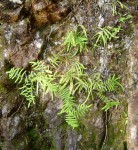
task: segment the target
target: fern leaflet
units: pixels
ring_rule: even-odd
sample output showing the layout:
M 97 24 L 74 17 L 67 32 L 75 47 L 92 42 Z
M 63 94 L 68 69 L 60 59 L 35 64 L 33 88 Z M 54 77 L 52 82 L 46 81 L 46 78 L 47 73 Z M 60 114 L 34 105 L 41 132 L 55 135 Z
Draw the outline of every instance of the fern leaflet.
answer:
M 9 78 L 15 80 L 14 82 L 17 83 L 21 83 L 24 79 L 26 75 L 26 71 L 24 71 L 23 67 L 22 69 L 20 68 L 12 68 L 11 70 L 6 72 L 9 76 Z

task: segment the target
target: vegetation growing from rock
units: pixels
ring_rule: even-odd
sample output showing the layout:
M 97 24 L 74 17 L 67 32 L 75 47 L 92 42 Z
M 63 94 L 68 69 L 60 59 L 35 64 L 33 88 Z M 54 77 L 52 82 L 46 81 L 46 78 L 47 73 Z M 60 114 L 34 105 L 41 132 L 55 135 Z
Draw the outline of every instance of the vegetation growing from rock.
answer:
M 95 45 L 95 47 L 102 46 L 103 44 L 104 48 L 110 40 L 111 42 L 111 39 L 118 38 L 117 34 L 120 32 L 121 28 L 121 26 L 115 27 L 108 26 L 106 27 L 100 28 L 99 26 L 98 30 L 100 30 L 95 34 L 93 38 L 96 40 Z
M 86 31 L 83 26 L 79 26 L 73 31 L 69 32 L 65 38 L 64 44 L 62 44 L 66 46 L 64 51 L 62 51 L 62 55 L 58 53 L 49 63 L 45 64 L 41 61 L 34 62 L 30 62 L 31 67 L 31 71 L 27 71 L 20 68 L 13 68 L 7 72 L 9 74 L 9 78 L 14 80 L 14 82 L 20 84 L 21 95 L 25 97 L 28 102 L 28 107 L 32 104 L 36 103 L 35 97 L 39 95 L 39 92 L 44 92 L 45 94 L 50 93 L 52 100 L 55 97 L 59 97 L 63 100 L 63 105 L 59 114 L 65 114 L 65 118 L 66 122 L 74 128 L 78 127 L 80 119 L 85 116 L 86 112 L 90 109 L 92 105 L 92 101 L 98 97 L 106 104 L 102 109 L 106 111 L 112 107 L 117 106 L 119 102 L 112 98 L 112 94 L 118 91 L 119 88 L 123 88 L 119 82 L 119 78 L 114 75 L 110 75 L 106 78 L 102 77 L 100 73 L 94 70 L 92 74 L 87 74 L 87 69 L 77 58 L 80 53 L 86 52 L 87 47 L 87 40 L 88 42 Z M 115 38 L 116 34 L 114 36 L 107 31 L 109 30 L 105 30 L 105 32 L 110 34 L 106 37 L 110 36 Z M 80 94 L 83 94 L 82 100 L 80 103 L 79 100 Z M 78 31 L 78 27 L 80 28 Z

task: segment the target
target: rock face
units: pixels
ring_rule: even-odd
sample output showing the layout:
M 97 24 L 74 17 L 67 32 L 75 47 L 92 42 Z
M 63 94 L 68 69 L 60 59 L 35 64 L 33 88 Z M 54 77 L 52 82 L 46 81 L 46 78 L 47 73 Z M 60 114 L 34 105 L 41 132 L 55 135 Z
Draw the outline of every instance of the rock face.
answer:
M 138 149 L 138 118 L 137 116 L 138 112 L 137 108 L 138 104 L 138 39 L 138 25 L 137 22 L 134 26 L 134 32 L 132 45 L 131 45 L 129 53 L 130 60 L 129 61 L 129 66 L 130 78 L 129 82 L 130 90 L 128 106 L 128 115 L 129 119 L 128 130 L 128 146 L 129 150 L 133 150 Z
M 81 1 L 67 0 L 3 0 L 0 3 L 0 86 L 0 148 L 3 150 L 61 150 L 65 149 L 70 150 L 127 150 L 126 134 L 127 112 L 127 101 L 124 93 L 118 94 L 116 93 L 117 98 L 121 100 L 121 105 L 118 107 L 112 107 L 109 111 L 105 112 L 100 109 L 103 107 L 103 102 L 97 98 L 92 102 L 93 106 L 90 111 L 82 121 L 81 127 L 76 130 L 72 129 L 66 124 L 63 116 L 57 115 L 62 104 L 61 100 L 57 99 L 52 101 L 48 95 L 40 95 L 40 98 L 34 106 L 28 108 L 25 99 L 19 95 L 18 85 L 12 84 L 14 83 L 7 78 L 6 72 L 11 66 L 29 69 L 28 62 L 43 59 L 46 63 L 52 58 L 53 54 L 62 51 L 62 47 L 63 39 L 68 30 L 72 30 L 76 25 L 84 25 L 88 34 L 89 40 L 88 46 L 89 54 L 83 54 L 78 58 L 88 68 L 88 73 L 92 72 L 97 67 L 101 73 L 106 76 L 110 73 L 116 73 L 122 77 L 123 85 L 126 89 L 130 86 L 131 88 L 128 114 L 129 116 L 128 133 L 128 149 L 130 150 L 137 149 L 138 145 L 137 108 L 138 90 L 137 92 L 138 67 L 137 63 L 138 57 L 138 43 L 137 38 L 138 32 L 137 25 L 134 29 L 134 36 L 132 40 L 130 40 L 130 35 L 132 31 L 130 27 L 130 23 L 126 23 L 122 25 L 123 31 L 119 34 L 119 38 L 112 41 L 108 44 L 106 50 L 101 46 L 95 51 L 90 52 L 93 48 L 93 37 L 97 30 L 97 27 L 101 27 L 110 25 L 116 27 L 119 23 L 119 16 L 113 16 L 112 11 L 112 5 L 109 5 L 112 0 L 98 0 L 96 1 L 88 0 Z M 128 55 L 130 59 L 129 71 L 130 73 L 128 86 L 128 80 L 125 80 L 128 75 L 127 61 Z M 124 16 L 126 16 L 125 10 L 121 10 Z M 130 2 L 126 1 L 122 1 L 129 5 Z M 134 7 L 135 3 L 131 3 L 132 7 Z M 128 49 L 131 48 L 128 54 Z
M 37 60 L 44 47 L 46 41 L 44 40 L 46 35 L 43 34 L 42 33 L 40 37 L 40 33 L 39 28 L 41 27 L 48 26 L 48 24 L 56 23 L 57 22 L 65 17 L 66 17 L 69 12 L 69 8 L 67 5 L 66 7 L 61 5 L 61 6 L 55 3 L 50 2 L 48 3 L 42 0 L 40 1 L 33 0 L 29 2 L 27 2 L 23 5 L 15 3 L 9 2 L 1 2 L 1 6 L 0 7 L 2 8 L 3 12 L 0 13 L 0 16 L 3 23 L 7 23 L 9 22 L 11 24 L 8 24 L 3 27 L 5 32 L 6 44 L 5 50 L 6 58 L 4 59 L 7 59 L 11 61 L 15 67 L 22 67 L 26 68 L 28 64 L 28 62 L 32 61 Z M 10 9 L 8 8 L 11 7 Z

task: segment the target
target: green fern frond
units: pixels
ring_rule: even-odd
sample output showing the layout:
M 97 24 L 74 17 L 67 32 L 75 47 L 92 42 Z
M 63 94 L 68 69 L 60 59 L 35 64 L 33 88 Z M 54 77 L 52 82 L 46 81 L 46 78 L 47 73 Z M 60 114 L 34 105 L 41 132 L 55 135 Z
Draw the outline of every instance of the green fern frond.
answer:
M 84 104 L 79 104 L 77 107 L 76 113 L 77 111 L 76 116 L 78 119 L 85 116 L 87 112 L 90 108 L 92 105 L 87 105 L 83 103 Z
M 76 113 L 73 111 L 69 111 L 66 115 L 65 119 L 66 121 L 73 129 L 78 127 L 79 125 L 79 124 L 78 120 L 74 114 Z
M 124 15 L 119 18 L 119 22 L 122 23 L 126 23 L 124 22 L 133 18 L 133 16 L 129 14 L 128 15 Z
M 38 83 L 36 85 L 37 93 L 38 95 L 38 89 L 42 89 L 42 91 L 46 93 L 50 93 L 52 97 L 52 99 L 55 94 L 58 88 L 58 85 L 55 83 L 54 82 L 55 78 L 54 75 L 50 75 L 52 74 L 48 75 L 44 74 L 40 72 L 39 72 L 35 75 L 37 76 L 35 76 L 31 79 L 31 83 L 32 82 Z
M 120 102 L 114 101 L 110 101 L 106 103 L 106 104 L 102 109 L 102 110 L 107 111 L 111 108 L 115 106 L 117 106 L 121 103 Z
M 91 106 L 92 105 L 81 104 L 77 105 L 75 102 L 73 95 L 72 97 L 68 89 L 67 88 L 63 89 L 65 88 L 61 88 L 58 93 L 59 93 L 60 96 L 63 101 L 63 107 L 59 113 L 60 114 L 61 114 L 65 113 L 66 115 L 65 119 L 67 123 L 73 127 L 74 128 L 78 127 L 79 125 L 79 124 L 78 120 L 86 115 L 86 113 L 89 109 Z
M 87 47 L 86 46 L 88 42 L 88 40 L 85 27 L 81 25 L 77 27 L 78 28 L 73 31 L 68 32 L 65 38 L 63 45 L 64 45 L 68 48 L 67 49 L 66 48 L 67 52 L 73 52 L 73 55 L 74 57 L 78 52 L 81 53 L 84 51 L 87 51 Z M 74 53 L 73 51 L 75 47 L 75 51 Z M 82 30 L 80 33 L 79 29 Z
M 105 96 L 105 94 L 104 93 L 100 91 L 100 92 L 97 93 L 98 97 L 104 102 L 106 103 L 106 102 L 110 101 L 109 97 Z
M 78 25 L 78 28 L 77 29 L 79 30 L 80 27 L 80 31 L 77 32 L 81 32 L 81 34 L 84 34 L 86 38 L 87 36 L 86 28 L 82 25 Z M 82 30 L 83 31 L 81 31 L 81 30 Z
M 65 117 L 66 122 L 74 128 L 78 127 L 79 125 L 79 119 L 85 116 L 87 112 L 91 106 L 92 105 L 88 105 L 88 106 L 84 104 L 79 104 L 76 108 L 75 110 L 75 108 L 71 110 L 68 111 L 66 115 L 66 119 Z
M 69 86 L 70 92 L 71 93 L 73 94 L 73 91 L 79 90 L 77 89 L 82 87 L 81 86 L 81 85 L 83 82 L 82 78 L 86 76 L 86 74 L 84 72 L 85 68 L 84 65 L 77 61 L 75 62 L 74 62 L 70 65 L 69 70 L 62 75 L 61 74 L 59 84 L 64 87 L 65 87 Z
M 96 73 L 92 75 L 94 76 L 91 77 L 91 83 L 92 85 L 90 86 L 93 86 L 93 90 L 100 91 L 105 91 L 105 86 L 102 78 L 100 73 Z
M 108 26 L 103 28 L 98 27 L 98 31 L 99 30 L 93 37 L 96 41 L 94 45 L 96 46 L 94 47 L 101 45 L 106 46 L 109 40 L 110 42 L 112 38 L 118 38 L 117 34 L 120 32 L 121 28 L 121 26 L 115 27 Z
M 107 3 L 112 5 L 112 11 L 113 15 L 117 15 L 118 14 L 117 9 L 118 8 L 124 9 L 128 9 L 128 7 L 118 0 L 116 0 L 112 3 Z
M 38 62 L 30 62 L 32 69 L 32 71 L 44 73 L 43 72 L 50 74 L 52 74 L 52 72 L 49 68 L 49 66 L 44 65 L 44 62 L 40 61 L 36 61 Z
M 55 54 L 54 55 L 51 59 L 50 62 L 50 64 L 55 68 L 59 65 L 61 60 L 60 61 L 60 56 Z
M 115 75 L 110 76 L 112 75 L 110 75 L 107 79 L 105 83 L 105 85 L 107 88 L 109 92 L 116 91 L 116 88 L 120 88 L 123 89 L 123 86 L 121 85 L 119 81 L 120 77 L 115 77 Z
M 38 71 L 42 71 L 46 69 L 46 67 L 42 61 L 38 61 L 34 62 L 30 62 L 31 66 L 33 69 L 33 70 Z
M 34 93 L 35 88 L 34 87 L 33 83 L 32 83 L 29 81 L 28 81 L 20 88 L 19 89 L 21 90 L 20 95 L 24 96 L 28 102 L 28 106 L 29 108 L 32 103 L 34 104 L 35 103 L 35 99 L 36 97 Z
M 61 110 L 58 114 L 62 114 L 65 113 L 68 114 L 71 110 L 72 112 L 75 106 L 76 106 L 75 101 L 73 96 L 71 96 L 69 90 L 66 88 L 62 88 L 64 87 L 60 88 L 58 92 L 60 97 L 61 98 L 63 102 L 63 106 Z
M 26 71 L 22 68 L 12 68 L 11 70 L 6 72 L 9 76 L 9 78 L 15 80 L 14 82 L 17 83 L 21 83 L 24 79 L 26 75 Z
M 35 102 L 35 98 L 38 94 L 39 89 L 42 89 L 43 92 L 48 93 L 48 92 L 50 93 L 52 98 L 58 89 L 58 86 L 55 82 L 54 84 L 55 76 L 54 74 L 53 76 L 51 69 L 50 71 L 49 67 L 45 66 L 43 62 L 42 61 L 39 61 L 35 62 L 30 62 L 32 69 L 32 71 L 27 75 L 26 76 L 26 71 L 24 71 L 24 69 L 17 68 L 13 68 L 9 71 L 6 73 L 8 74 L 10 79 L 13 79 L 15 83 L 23 83 L 23 86 L 20 88 L 21 92 L 20 94 L 24 96 L 28 101 L 30 107 L 30 104 Z M 35 91 L 36 88 L 36 93 Z
M 78 76 L 81 75 L 85 74 L 83 73 L 85 69 L 86 71 L 86 69 L 83 64 L 78 61 L 76 61 L 72 63 L 70 69 L 69 73 L 70 72 L 76 72 Z
M 75 85 L 74 88 L 75 86 L 73 93 L 76 93 L 76 91 L 80 92 L 84 90 L 87 91 L 87 87 L 89 86 L 87 81 L 86 78 L 83 78 L 75 77 L 76 81 Z

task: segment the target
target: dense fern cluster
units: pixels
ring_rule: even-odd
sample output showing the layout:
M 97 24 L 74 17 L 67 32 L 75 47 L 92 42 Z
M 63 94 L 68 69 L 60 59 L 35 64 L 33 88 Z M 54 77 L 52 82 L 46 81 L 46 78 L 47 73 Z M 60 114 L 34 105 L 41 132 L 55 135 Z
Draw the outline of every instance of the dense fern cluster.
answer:
M 95 93 L 106 105 L 102 109 L 107 110 L 111 107 L 119 104 L 119 102 L 113 100 L 108 98 L 105 94 L 106 92 L 110 92 L 115 91 L 117 87 L 122 87 L 118 80 L 120 78 L 116 78 L 113 74 L 113 76 L 109 76 L 106 81 L 104 81 L 99 73 L 95 73 L 90 78 L 85 72 L 85 67 L 79 62 L 72 63 L 68 71 L 63 74 L 65 75 L 60 75 L 60 79 L 58 79 L 59 77 L 52 72 L 49 67 L 47 67 L 40 61 L 36 62 L 31 62 L 32 66 L 32 69 L 30 73 L 28 73 L 24 70 L 20 68 L 13 68 L 9 71 L 7 73 L 9 74 L 9 78 L 13 79 L 16 82 L 14 83 L 18 83 L 23 86 L 20 87 L 21 92 L 20 94 L 24 96 L 28 102 L 28 106 L 30 106 L 30 104 L 35 103 L 36 96 L 38 95 L 40 89 L 45 93 L 49 93 L 51 94 L 51 98 L 53 98 L 53 96 L 60 96 L 60 97 L 63 101 L 63 107 L 60 112 L 59 114 L 61 114 L 65 113 L 66 115 L 65 119 L 67 123 L 73 127 L 73 128 L 78 127 L 79 123 L 79 119 L 84 116 L 91 106 L 91 104 L 87 104 L 88 99 L 94 99 Z M 82 92 L 87 96 L 83 103 L 80 104 L 76 103 L 76 97 L 75 99 L 76 94 Z
M 107 96 L 107 94 L 111 95 L 110 93 L 114 92 L 118 90 L 118 88 L 123 88 L 119 82 L 119 78 L 115 77 L 115 75 L 109 75 L 107 79 L 105 80 L 100 73 L 94 73 L 89 76 L 86 72 L 86 68 L 76 57 L 79 53 L 86 52 L 88 39 L 87 38 L 86 31 L 83 26 L 79 26 L 77 29 L 68 33 L 64 43 L 66 49 L 63 54 L 66 53 L 66 58 L 63 60 L 61 59 L 62 55 L 55 54 L 49 63 L 45 64 L 41 61 L 34 62 L 30 62 L 31 66 L 31 71 L 28 72 L 21 68 L 13 68 L 8 72 L 9 78 L 14 80 L 14 82 L 19 84 L 21 93 L 28 101 L 28 106 L 36 102 L 36 97 L 39 93 L 39 91 L 46 93 L 51 93 L 51 100 L 54 97 L 60 97 L 63 102 L 63 106 L 59 114 L 65 114 L 65 119 L 68 124 L 75 128 L 79 126 L 79 120 L 85 115 L 92 105 L 92 101 L 95 97 L 99 97 L 106 105 L 102 108 L 107 111 L 110 107 L 115 106 L 119 104 L 119 102 L 112 99 L 111 97 Z M 78 100 L 80 93 L 84 95 L 83 96 L 81 103 Z M 67 57 L 73 54 L 71 57 Z M 76 50 L 75 52 L 72 50 Z M 105 30 L 106 32 L 109 33 Z M 112 35 L 113 37 L 113 32 Z

